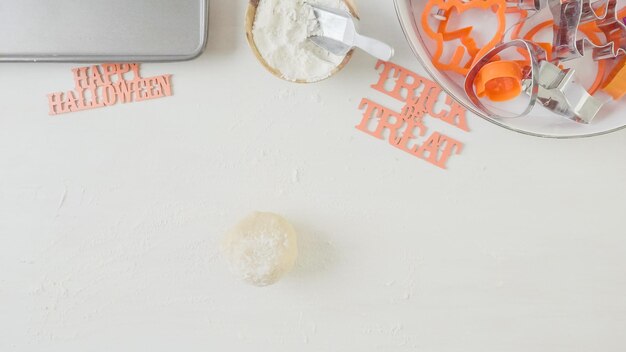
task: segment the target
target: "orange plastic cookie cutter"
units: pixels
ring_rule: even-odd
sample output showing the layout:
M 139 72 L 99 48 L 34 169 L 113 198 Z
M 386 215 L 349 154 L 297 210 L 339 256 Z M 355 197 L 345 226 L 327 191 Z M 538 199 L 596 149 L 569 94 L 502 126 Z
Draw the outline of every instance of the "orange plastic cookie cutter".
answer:
M 501 102 L 514 99 L 521 94 L 522 90 L 523 68 L 527 63 L 522 61 L 500 60 L 498 56 L 495 56 L 493 61 L 483 66 L 477 74 L 473 83 L 478 97 L 482 98 L 486 96 L 490 100 L 496 102 Z M 528 16 L 528 11 L 519 7 L 508 7 L 504 10 L 506 14 L 519 14 L 519 21 L 506 30 L 511 32 L 510 39 L 518 39 Z M 519 51 L 525 53 L 524 49 Z
M 421 23 L 426 35 L 436 41 L 436 49 L 432 59 L 433 65 L 440 70 L 451 71 L 458 73 L 464 76 L 468 73 L 476 58 L 481 57 L 497 45 L 504 37 L 506 21 L 505 14 L 507 6 L 505 0 L 429 0 L 422 13 Z M 453 13 L 461 14 L 471 9 L 491 10 L 497 18 L 498 24 L 493 37 L 480 49 L 475 40 L 471 35 L 473 30 L 471 26 L 447 32 L 448 23 Z M 445 43 L 457 40 L 462 44 L 457 46 L 448 63 L 443 62 L 442 59 Z M 435 17 L 439 22 L 436 30 L 432 29 L 429 22 L 431 16 Z M 463 62 L 466 53 L 469 59 Z
M 523 68 L 527 63 L 521 61 L 505 60 L 499 60 L 497 55 L 494 61 L 487 64 L 480 69 L 474 81 L 477 96 L 481 98 L 486 97 L 492 101 L 497 102 L 512 100 L 521 94 L 522 90 Z M 511 32 L 510 39 L 518 39 L 528 16 L 528 11 L 519 7 L 507 7 L 504 13 L 511 14 L 519 14 L 519 21 L 506 30 Z M 518 48 L 522 54 L 526 52 Z
M 499 102 L 510 100 L 515 98 L 521 94 L 522 90 L 522 86 L 523 70 L 518 61 L 502 60 L 491 62 L 482 67 L 478 73 L 474 81 L 474 85 L 476 89 L 476 93 L 478 97 L 486 97 L 492 101 Z
M 612 96 L 613 99 L 617 100 L 622 98 L 626 93 L 626 56 L 625 58 L 621 58 L 613 69 L 609 74 L 607 78 L 605 86 L 602 89 L 603 91 Z

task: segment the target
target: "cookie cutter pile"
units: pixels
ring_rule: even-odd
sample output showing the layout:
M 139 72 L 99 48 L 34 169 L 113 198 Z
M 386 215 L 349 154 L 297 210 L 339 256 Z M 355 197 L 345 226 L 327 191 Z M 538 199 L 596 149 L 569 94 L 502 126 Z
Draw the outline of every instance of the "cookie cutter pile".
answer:
M 603 99 L 597 95 L 601 91 L 614 100 L 620 100 L 626 93 L 626 7 L 617 12 L 617 0 L 500 0 L 428 0 L 421 19 L 423 30 L 436 43 L 431 62 L 435 67 L 464 77 L 464 89 L 470 100 L 483 112 L 493 118 L 516 117 L 528 115 L 536 104 L 578 123 L 590 124 L 609 98 Z M 494 34 L 482 47 L 478 45 L 473 25 L 449 31 L 451 17 L 471 14 L 471 10 L 489 11 L 497 21 L 497 25 L 489 28 Z M 589 87 L 584 87 L 577 81 L 575 68 L 564 68 L 564 63 L 590 56 L 597 64 L 595 79 Z M 528 98 L 526 106 L 521 113 L 514 113 L 483 103 L 485 98 L 493 102 L 504 102 L 516 99 L 523 95 Z M 551 18 L 527 30 L 529 19 L 543 11 L 549 11 Z M 536 39 L 537 33 L 552 26 L 552 42 L 541 42 Z M 513 60 L 505 59 L 503 55 L 505 50 L 513 50 L 522 58 Z M 507 28 L 507 16 L 516 14 L 520 20 Z M 446 46 L 453 46 L 453 52 L 447 60 L 443 59 Z

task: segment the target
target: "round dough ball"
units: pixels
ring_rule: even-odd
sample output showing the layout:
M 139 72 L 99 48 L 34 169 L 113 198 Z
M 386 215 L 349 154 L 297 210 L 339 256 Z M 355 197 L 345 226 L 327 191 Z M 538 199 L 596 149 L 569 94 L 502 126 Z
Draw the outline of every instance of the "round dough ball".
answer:
M 222 243 L 222 250 L 230 262 L 232 270 L 245 281 L 257 286 L 266 286 L 275 283 L 284 275 L 292 269 L 295 263 L 297 255 L 297 235 L 292 225 L 284 218 L 276 214 L 271 213 L 255 212 L 242 220 L 232 229 L 228 232 Z

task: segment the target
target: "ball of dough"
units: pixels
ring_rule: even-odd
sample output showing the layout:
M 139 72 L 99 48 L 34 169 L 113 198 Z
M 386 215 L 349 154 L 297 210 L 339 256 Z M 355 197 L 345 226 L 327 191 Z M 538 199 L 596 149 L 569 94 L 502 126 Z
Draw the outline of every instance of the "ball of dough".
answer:
M 227 233 L 222 243 L 222 250 L 230 262 L 232 270 L 245 281 L 257 286 L 266 286 L 276 283 L 279 279 L 293 268 L 297 257 L 297 235 L 292 225 L 285 219 L 277 214 L 260 212 L 255 212 L 245 218 Z

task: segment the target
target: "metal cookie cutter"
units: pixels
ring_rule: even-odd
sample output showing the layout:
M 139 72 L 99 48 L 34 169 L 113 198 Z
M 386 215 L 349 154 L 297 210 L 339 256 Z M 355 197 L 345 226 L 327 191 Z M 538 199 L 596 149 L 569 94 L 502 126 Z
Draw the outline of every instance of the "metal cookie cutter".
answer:
M 552 43 L 537 42 L 534 38 L 538 32 L 544 29 L 544 28 L 553 27 L 553 20 L 547 20 L 530 29 L 523 37 L 523 39 L 533 41 L 544 48 L 548 54 L 548 61 L 552 61 Z M 605 74 L 609 61 L 610 60 L 597 60 L 597 68 L 596 77 L 593 83 L 587 88 L 590 95 L 594 95 L 601 87 L 603 83 Z M 588 25 L 580 25 L 579 30 L 584 33 L 591 42 L 597 45 L 601 45 L 600 32 L 595 23 L 591 23 Z
M 517 39 L 497 46 L 480 59 L 470 70 L 466 78 L 464 87 L 466 93 L 475 106 L 494 118 L 509 118 L 525 116 L 533 109 L 536 102 L 555 113 L 580 123 L 590 123 L 604 103 L 593 97 L 581 86 L 573 81 L 574 70 L 562 70 L 557 66 L 547 61 L 545 50 L 533 42 Z M 530 96 L 530 100 L 525 110 L 520 115 L 489 108 L 481 102 L 474 87 L 474 83 L 481 69 L 494 60 L 500 52 L 511 47 L 515 47 L 525 50 L 528 60 L 528 64 L 523 70 L 522 86 L 524 87 L 524 92 Z
M 546 0 L 505 0 L 507 6 L 524 10 L 538 11 L 546 7 Z
M 554 19 L 553 54 L 553 60 L 565 61 L 582 57 L 586 49 L 591 50 L 593 59 L 598 60 L 613 58 L 626 52 L 626 25 L 617 18 L 616 0 L 607 0 L 605 14 L 601 17 L 597 15 L 589 0 L 548 0 L 550 10 Z M 598 46 L 586 38 L 578 39 L 579 26 L 594 23 L 600 31 L 604 33 L 609 42 Z
M 525 116 L 532 110 L 537 100 L 539 91 L 539 86 L 538 81 L 540 64 L 539 63 L 546 60 L 546 53 L 544 49 L 538 45 L 532 42 L 520 39 L 515 39 L 497 46 L 488 52 L 473 65 L 467 75 L 465 81 L 464 88 L 467 95 L 474 105 L 492 118 L 513 118 Z M 509 112 L 490 108 L 481 102 L 475 88 L 475 82 L 482 68 L 497 58 L 500 53 L 509 48 L 517 48 L 523 50 L 529 62 L 522 70 L 522 75 L 526 93 L 530 95 L 530 100 L 525 110 L 519 114 Z
M 613 44 L 611 52 L 615 58 L 621 54 L 626 54 L 626 24 L 619 17 L 618 11 L 616 10 L 617 0 L 607 0 L 606 8 L 606 12 L 603 17 L 598 19 L 595 23 L 599 29 L 603 32 L 607 40 L 611 41 L 612 45 Z M 585 6 L 595 17 L 595 13 L 589 3 L 589 0 L 585 0 Z
M 557 114 L 564 116 L 574 121 L 582 123 L 590 123 L 598 113 L 603 104 L 599 99 L 593 97 L 580 85 L 574 82 L 574 75 L 575 71 L 572 69 L 561 69 L 557 66 L 547 61 L 541 61 L 539 69 L 537 99 L 541 105 Z M 522 84 L 530 88 L 533 83 L 526 80 Z

